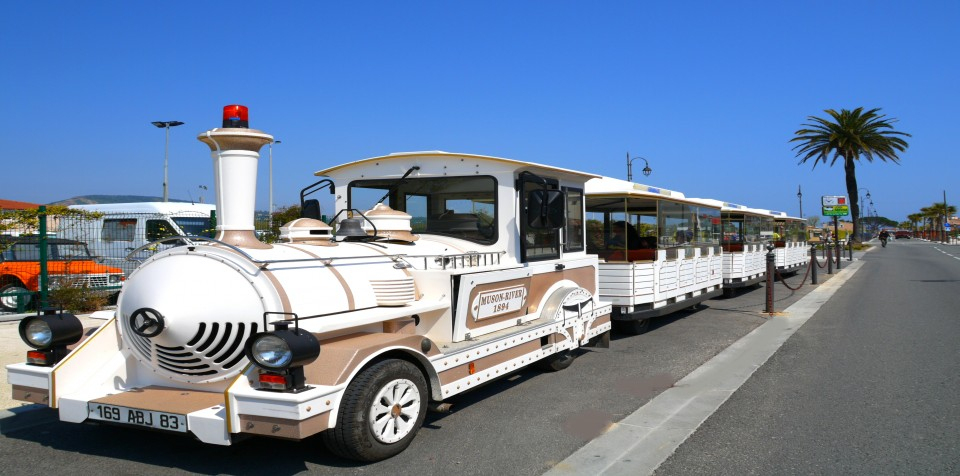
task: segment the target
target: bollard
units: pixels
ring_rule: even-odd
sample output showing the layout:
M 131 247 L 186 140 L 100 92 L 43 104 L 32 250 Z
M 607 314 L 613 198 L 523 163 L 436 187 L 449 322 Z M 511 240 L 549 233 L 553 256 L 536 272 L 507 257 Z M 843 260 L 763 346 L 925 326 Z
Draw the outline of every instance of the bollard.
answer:
M 774 314 L 774 277 L 776 268 L 774 251 L 775 247 L 772 243 L 766 245 L 768 252 L 766 255 L 766 308 L 765 312 L 769 314 Z
M 832 248 L 829 242 L 825 244 L 826 251 L 827 271 L 828 276 L 833 273 L 833 265 Z
M 848 257 L 848 261 L 853 261 L 853 251 L 854 253 L 853 245 L 853 241 L 851 240 L 852 241 L 848 241 L 848 252 L 849 250 Z
M 809 266 L 810 266 L 811 278 L 811 284 L 818 285 L 817 271 L 818 265 L 816 261 L 816 245 L 812 244 L 810 252 L 811 258 Z
M 836 242 L 836 269 L 838 272 L 841 268 L 841 264 L 843 252 L 843 247 L 842 242 L 838 239 Z

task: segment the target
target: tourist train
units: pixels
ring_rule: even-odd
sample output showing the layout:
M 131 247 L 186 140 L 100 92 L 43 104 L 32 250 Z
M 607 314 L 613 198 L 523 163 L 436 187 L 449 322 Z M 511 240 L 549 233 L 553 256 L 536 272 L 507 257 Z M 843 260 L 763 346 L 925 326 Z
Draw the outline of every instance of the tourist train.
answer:
M 274 141 L 271 135 L 249 127 L 245 106 L 224 107 L 223 125 L 197 136 L 211 151 L 215 181 L 217 222 L 215 238 L 173 237 L 126 278 L 113 318 L 94 330 L 86 330 L 72 314 L 43 310 L 20 321 L 20 335 L 30 348 L 26 362 L 7 366 L 14 399 L 55 407 L 64 422 L 100 422 L 190 434 L 207 444 L 228 445 L 243 434 L 300 440 L 318 434 L 334 454 L 361 461 L 379 461 L 404 451 L 421 427 L 428 409 L 442 410 L 445 400 L 530 365 L 554 372 L 570 366 L 580 346 L 609 346 L 612 327 L 636 334 L 645 331 L 651 318 L 694 306 L 727 290 L 754 284 L 764 277 L 765 244 L 784 250 L 783 271 L 797 270 L 791 252 L 805 249 L 795 220 L 779 214 L 713 200 L 686 198 L 683 193 L 541 164 L 487 156 L 432 151 L 389 154 L 317 171 L 320 180 L 301 190 L 301 218 L 282 225 L 279 242 L 262 243 L 253 226 L 258 150 Z M 324 222 L 317 193 L 332 193 L 337 213 Z

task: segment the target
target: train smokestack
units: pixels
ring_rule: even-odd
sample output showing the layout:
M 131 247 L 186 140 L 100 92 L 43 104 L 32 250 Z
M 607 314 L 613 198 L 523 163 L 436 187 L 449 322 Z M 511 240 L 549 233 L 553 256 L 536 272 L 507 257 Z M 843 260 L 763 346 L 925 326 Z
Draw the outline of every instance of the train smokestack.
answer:
M 200 134 L 197 138 L 209 146 L 213 160 L 216 197 L 217 221 L 217 239 L 238 247 L 253 248 L 269 248 L 270 246 L 259 241 L 254 232 L 254 220 L 257 167 L 260 149 L 274 140 L 272 136 L 261 131 L 248 128 L 248 108 L 241 105 L 229 105 L 224 107 L 222 128 L 216 128 Z

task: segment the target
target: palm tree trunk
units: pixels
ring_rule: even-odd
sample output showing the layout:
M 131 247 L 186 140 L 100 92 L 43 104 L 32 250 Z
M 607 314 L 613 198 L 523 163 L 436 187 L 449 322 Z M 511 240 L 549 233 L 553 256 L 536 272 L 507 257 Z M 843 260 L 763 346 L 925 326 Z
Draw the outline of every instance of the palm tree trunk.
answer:
M 853 157 L 848 157 L 844 156 L 844 162 L 846 185 L 848 195 L 851 206 L 851 215 L 853 227 L 853 235 L 852 239 L 857 243 L 861 243 L 859 218 L 860 214 L 857 192 L 858 190 L 855 168 L 855 161 Z

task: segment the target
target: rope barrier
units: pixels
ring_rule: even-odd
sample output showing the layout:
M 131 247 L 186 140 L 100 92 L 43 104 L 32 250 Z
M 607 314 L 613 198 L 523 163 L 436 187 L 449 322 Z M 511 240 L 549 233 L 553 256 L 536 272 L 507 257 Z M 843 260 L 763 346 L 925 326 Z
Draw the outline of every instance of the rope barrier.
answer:
M 813 258 L 814 263 L 821 269 L 825 268 L 827 265 L 826 261 L 822 264 L 819 263 L 816 258 L 816 255 L 814 255 Z
M 803 279 L 798 287 L 794 288 L 787 284 L 784 278 L 778 270 L 775 271 L 775 275 L 779 278 L 781 283 L 788 289 L 792 291 L 797 291 L 802 288 L 806 281 L 806 280 L 810 273 L 811 267 L 808 262 Z

